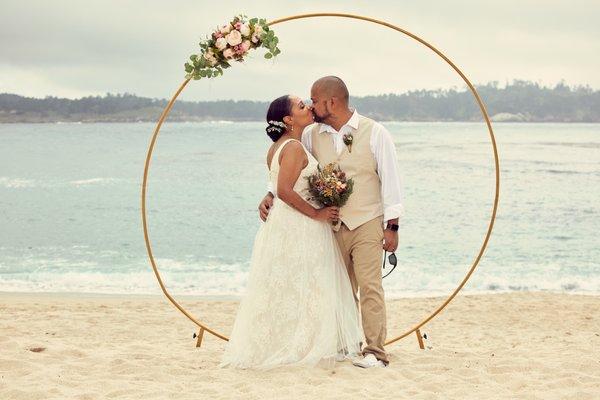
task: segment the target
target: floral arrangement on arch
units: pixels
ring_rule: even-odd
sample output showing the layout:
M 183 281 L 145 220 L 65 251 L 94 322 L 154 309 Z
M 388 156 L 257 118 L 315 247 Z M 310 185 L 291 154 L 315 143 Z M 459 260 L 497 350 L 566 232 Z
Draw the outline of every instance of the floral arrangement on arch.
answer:
M 251 49 L 263 47 L 268 50 L 264 57 L 269 60 L 281 53 L 277 45 L 279 41 L 264 19 L 255 18 L 249 19 L 244 15 L 238 15 L 230 22 L 217 28 L 207 39 L 200 42 L 201 53 L 190 55 L 190 62 L 185 62 L 186 79 L 198 80 L 202 78 L 212 78 L 223 74 L 223 70 L 231 67 L 231 61 L 241 62 Z

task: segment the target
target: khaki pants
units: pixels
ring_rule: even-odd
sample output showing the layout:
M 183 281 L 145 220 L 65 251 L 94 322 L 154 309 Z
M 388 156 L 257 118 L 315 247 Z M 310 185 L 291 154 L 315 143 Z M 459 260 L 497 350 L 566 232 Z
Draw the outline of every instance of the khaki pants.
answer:
M 384 343 L 386 339 L 386 312 L 381 270 L 382 257 L 383 229 L 382 223 L 383 217 L 379 216 L 351 231 L 344 223 L 335 234 L 345 262 L 357 305 L 360 305 L 363 327 L 366 340 L 366 346 L 363 350 L 363 354 L 372 353 L 378 359 L 382 361 L 387 365 L 389 362 L 388 357 L 384 349 Z M 361 296 L 356 297 L 359 291 Z

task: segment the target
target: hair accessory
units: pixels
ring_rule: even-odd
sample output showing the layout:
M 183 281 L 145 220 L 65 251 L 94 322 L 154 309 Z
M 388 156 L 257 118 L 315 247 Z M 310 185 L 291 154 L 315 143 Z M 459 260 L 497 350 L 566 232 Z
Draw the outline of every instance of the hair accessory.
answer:
M 282 128 L 286 128 L 286 126 L 284 122 L 280 121 L 277 121 L 272 120 L 268 121 L 269 124 L 278 126 Z
M 286 129 L 286 126 L 284 122 L 272 120 L 268 121 L 269 126 L 266 128 L 266 132 L 269 133 L 275 131 L 281 133 Z

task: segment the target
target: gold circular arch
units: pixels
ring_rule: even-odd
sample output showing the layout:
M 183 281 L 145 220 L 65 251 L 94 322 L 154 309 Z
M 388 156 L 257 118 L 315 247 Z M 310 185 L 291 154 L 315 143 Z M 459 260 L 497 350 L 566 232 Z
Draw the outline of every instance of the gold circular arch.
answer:
M 385 345 L 393 343 L 415 332 L 419 341 L 420 347 L 423 348 L 421 337 L 419 329 L 432 319 L 446 307 L 464 286 L 476 268 L 487 246 L 494 224 L 498 206 L 500 181 L 498 152 L 494 135 L 490 120 L 484 104 L 474 86 L 457 66 L 439 50 L 418 36 L 387 22 L 363 16 L 341 13 L 312 13 L 286 17 L 268 22 L 269 26 L 300 19 L 320 17 L 336 17 L 360 20 L 370 22 L 384 26 L 406 35 L 422 44 L 434 52 L 455 70 L 467 85 L 476 100 L 487 125 L 493 150 L 495 166 L 495 194 L 492 212 L 485 238 L 471 267 L 459 285 L 441 305 L 428 316 L 405 332 L 387 341 Z M 182 83 L 161 114 L 153 134 L 146 156 L 141 194 L 141 208 L 144 237 L 147 251 L 155 275 L 164 294 L 173 305 L 200 328 L 200 332 L 198 336 L 197 347 L 201 343 L 203 331 L 206 331 L 219 338 L 228 341 L 226 336 L 212 329 L 200 321 L 183 308 L 170 294 L 164 284 L 155 262 L 149 238 L 146 213 L 146 191 L 149 167 L 155 143 L 161 127 L 177 98 L 189 82 L 191 77 Z

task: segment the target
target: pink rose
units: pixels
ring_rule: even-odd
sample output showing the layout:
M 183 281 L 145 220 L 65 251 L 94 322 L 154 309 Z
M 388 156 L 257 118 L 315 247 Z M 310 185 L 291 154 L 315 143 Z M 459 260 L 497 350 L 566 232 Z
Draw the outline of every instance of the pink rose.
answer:
M 244 40 L 246 41 L 243 41 L 241 45 L 240 45 L 243 50 L 244 53 L 248 51 L 249 50 L 251 46 L 251 42 L 248 40 Z
M 227 49 L 223 51 L 223 55 L 226 59 L 230 59 L 233 58 L 234 54 L 233 50 L 231 48 L 227 48 Z

